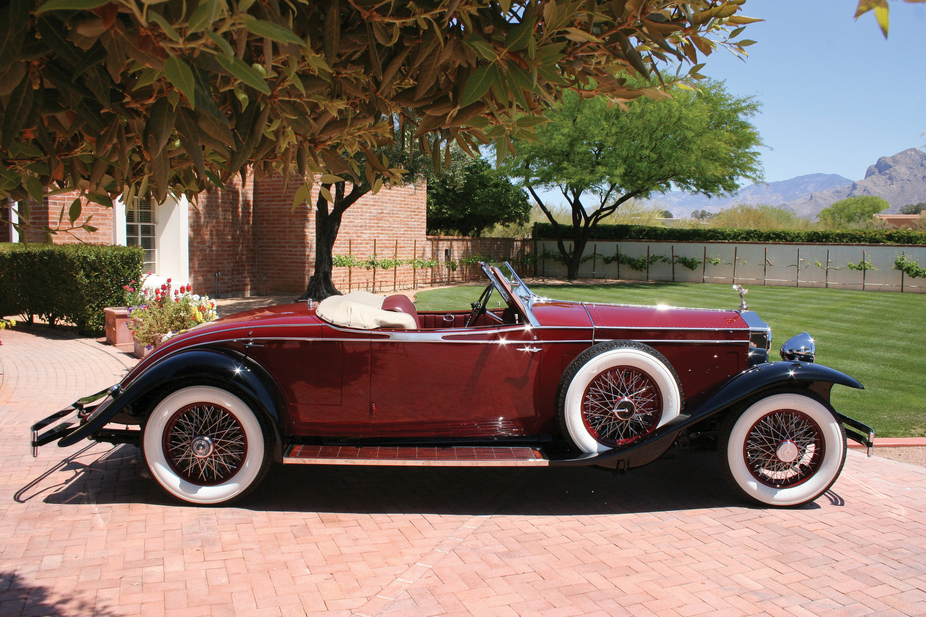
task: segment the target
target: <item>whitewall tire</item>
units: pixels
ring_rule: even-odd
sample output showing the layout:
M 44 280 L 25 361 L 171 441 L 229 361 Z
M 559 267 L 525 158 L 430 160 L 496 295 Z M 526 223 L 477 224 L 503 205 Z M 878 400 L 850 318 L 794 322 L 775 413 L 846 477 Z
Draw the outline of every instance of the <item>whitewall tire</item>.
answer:
M 564 435 L 573 447 L 582 453 L 596 453 L 627 446 L 639 440 L 680 414 L 683 399 L 681 387 L 675 371 L 664 357 L 651 347 L 630 341 L 615 341 L 597 345 L 580 354 L 570 365 L 560 382 L 559 417 Z
M 261 422 L 254 413 L 240 398 L 225 390 L 210 386 L 192 386 L 175 391 L 160 401 L 150 415 L 143 431 L 143 450 L 150 472 L 165 491 L 184 501 L 198 505 L 216 505 L 240 498 L 256 486 L 266 473 L 270 460 L 269 448 Z
M 732 413 L 726 420 L 718 444 L 718 453 L 727 476 L 747 497 L 764 504 L 776 506 L 797 506 L 812 501 L 828 490 L 839 476 L 846 458 L 846 437 L 844 429 L 824 400 L 812 392 L 778 391 L 748 402 L 741 414 Z

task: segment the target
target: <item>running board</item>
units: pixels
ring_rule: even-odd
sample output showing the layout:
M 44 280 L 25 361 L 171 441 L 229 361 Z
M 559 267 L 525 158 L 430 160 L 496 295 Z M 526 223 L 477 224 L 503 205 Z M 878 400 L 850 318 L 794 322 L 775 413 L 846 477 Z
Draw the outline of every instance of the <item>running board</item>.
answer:
M 367 447 L 292 445 L 283 458 L 283 464 L 363 465 L 396 466 L 436 466 L 481 467 L 543 466 L 549 466 L 550 462 L 538 449 L 529 447 L 443 447 L 371 446 Z

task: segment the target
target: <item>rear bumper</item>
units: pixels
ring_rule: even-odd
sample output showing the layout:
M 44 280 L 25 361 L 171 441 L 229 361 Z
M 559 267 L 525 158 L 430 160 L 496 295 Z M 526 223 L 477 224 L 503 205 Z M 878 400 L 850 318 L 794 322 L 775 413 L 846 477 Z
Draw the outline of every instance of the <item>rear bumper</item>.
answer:
M 31 433 L 30 443 L 32 450 L 33 457 L 37 456 L 39 447 L 59 440 L 71 434 L 84 424 L 99 406 L 104 398 L 110 395 L 116 386 L 114 386 L 80 399 L 70 406 L 55 413 L 32 425 L 30 429 Z M 63 420 L 49 429 L 44 430 L 59 420 Z

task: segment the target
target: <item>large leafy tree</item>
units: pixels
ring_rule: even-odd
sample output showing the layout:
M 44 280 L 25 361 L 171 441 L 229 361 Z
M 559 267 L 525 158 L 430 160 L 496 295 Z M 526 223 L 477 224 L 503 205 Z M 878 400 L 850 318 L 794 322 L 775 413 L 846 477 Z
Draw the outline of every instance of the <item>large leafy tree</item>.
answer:
M 821 211 L 818 215 L 819 221 L 827 227 L 834 228 L 855 227 L 871 223 L 873 216 L 889 208 L 891 204 L 881 197 L 863 195 L 851 197 L 836 202 Z
M 550 122 L 537 130 L 538 141 L 520 140 L 516 145 L 517 155 L 508 161 L 509 172 L 521 180 L 554 227 L 560 252 L 567 266 L 567 278 L 576 279 L 586 245 L 595 226 L 629 200 L 667 191 L 672 187 L 709 196 L 734 193 L 741 179 L 761 180 L 758 147 L 761 143 L 757 130 L 749 121 L 759 105 L 750 98 L 738 98 L 728 94 L 720 82 L 707 81 L 697 90 L 676 90 L 671 97 L 662 93 L 633 101 L 622 110 L 603 97 L 589 97 L 584 93 L 568 92 L 550 114 Z M 559 224 L 540 193 L 544 190 L 559 191 L 571 212 L 571 225 Z
M 0 5 L 0 198 L 41 200 L 48 192 L 77 190 L 93 201 L 108 204 L 113 196 L 148 195 L 162 201 L 170 191 L 192 197 L 250 166 L 259 174 L 277 172 L 303 183 L 324 172 L 358 181 L 399 181 L 399 173 L 376 148 L 393 139 L 395 119 L 413 126 L 416 137 L 437 136 L 418 145 L 436 155 L 453 140 L 463 148 L 494 141 L 500 156 L 511 150 L 510 137 L 523 137 L 542 120 L 546 107 L 570 88 L 590 88 L 619 102 L 640 96 L 640 89 L 619 76 L 623 73 L 648 74 L 657 63 L 686 59 L 693 64 L 721 44 L 741 53 L 749 41 L 736 39 L 750 19 L 739 15 L 741 1 L 593 0 L 454 0 L 445 2 L 224 0 L 9 0 Z M 78 203 L 69 211 L 71 226 L 80 222 Z M 296 199 L 308 198 L 308 187 Z
M 460 173 L 437 178 L 428 184 L 428 202 L 427 225 L 429 233 L 456 233 L 467 236 L 480 236 L 483 231 L 496 225 L 523 224 L 528 221 L 531 209 L 526 194 L 506 177 L 493 169 L 487 161 L 478 158 L 471 161 Z

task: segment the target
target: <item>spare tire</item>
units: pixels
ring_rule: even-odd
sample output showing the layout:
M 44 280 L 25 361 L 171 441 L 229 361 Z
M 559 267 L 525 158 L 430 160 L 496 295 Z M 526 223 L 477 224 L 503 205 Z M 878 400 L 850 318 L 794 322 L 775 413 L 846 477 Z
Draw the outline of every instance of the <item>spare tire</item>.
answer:
M 627 446 L 641 439 L 680 414 L 683 401 L 682 389 L 677 374 L 670 364 L 658 351 L 644 344 L 631 341 L 611 341 L 593 346 L 574 359 L 561 378 L 558 400 L 558 415 L 562 431 L 568 443 L 582 453 L 596 453 Z

